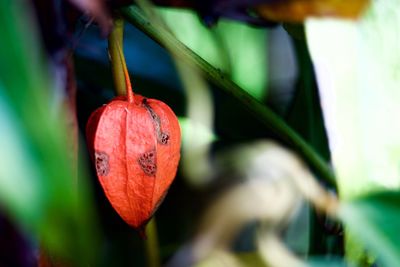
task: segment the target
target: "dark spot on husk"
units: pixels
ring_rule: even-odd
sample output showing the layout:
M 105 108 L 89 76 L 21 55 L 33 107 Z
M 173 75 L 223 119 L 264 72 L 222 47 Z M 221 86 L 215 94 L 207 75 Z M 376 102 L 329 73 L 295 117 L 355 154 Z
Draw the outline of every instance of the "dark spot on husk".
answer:
M 156 153 L 155 150 L 151 150 L 153 151 L 146 152 L 141 155 L 138 160 L 139 164 L 141 168 L 147 175 L 151 176 L 155 176 L 157 171 L 156 157 Z
M 147 100 L 145 97 L 142 102 L 143 106 L 146 108 L 150 115 L 152 119 L 156 134 L 157 138 L 157 141 L 161 144 L 166 145 L 169 143 L 170 137 L 168 133 L 162 131 L 161 126 L 161 121 L 159 116 L 158 115 L 152 108 L 147 101 Z
M 162 134 L 161 132 L 161 136 L 160 139 L 161 144 L 166 144 L 164 145 L 168 144 L 169 140 L 169 138 L 170 138 L 168 133 L 163 132 Z
M 100 176 L 107 176 L 109 172 L 109 158 L 108 154 L 104 152 L 96 151 L 95 154 L 95 165 L 97 173 Z

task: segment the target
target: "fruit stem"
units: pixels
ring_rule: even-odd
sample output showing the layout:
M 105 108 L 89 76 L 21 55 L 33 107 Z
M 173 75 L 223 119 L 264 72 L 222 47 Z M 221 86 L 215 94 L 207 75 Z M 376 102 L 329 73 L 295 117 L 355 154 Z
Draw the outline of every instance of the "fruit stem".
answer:
M 123 69 L 124 76 L 125 78 L 126 92 L 127 98 L 129 103 L 133 103 L 134 99 L 134 95 L 133 93 L 130 79 L 129 74 L 126 63 L 125 58 L 123 54 L 121 46 L 118 43 L 117 47 L 121 61 Z
M 108 41 L 109 53 L 113 75 L 114 81 L 115 90 L 117 95 L 126 95 L 129 102 L 133 102 L 134 97 L 128 71 L 126 65 L 125 59 L 122 52 L 123 38 L 124 20 L 120 16 L 116 16 L 114 20 L 114 26 L 112 31 L 109 36 Z
M 157 236 L 156 221 L 154 216 L 147 225 L 146 228 L 146 235 L 147 237 L 145 241 L 145 246 L 147 262 L 147 266 L 150 267 L 160 267 L 161 265 L 159 252 L 158 235 Z
M 115 91 L 117 95 L 125 95 L 126 91 L 126 86 L 125 84 L 123 68 L 120 56 L 119 57 L 118 46 L 120 43 L 122 47 L 123 38 L 124 20 L 120 17 L 115 17 L 114 21 L 114 25 L 112 31 L 109 36 L 108 41 L 108 50 L 111 63 L 111 67 L 113 75 L 114 85 Z

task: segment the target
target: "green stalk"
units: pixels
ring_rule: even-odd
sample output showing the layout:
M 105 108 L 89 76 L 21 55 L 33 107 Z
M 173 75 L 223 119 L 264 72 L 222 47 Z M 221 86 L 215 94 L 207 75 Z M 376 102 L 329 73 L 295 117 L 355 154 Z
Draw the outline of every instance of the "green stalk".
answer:
M 285 143 L 293 147 L 297 150 L 322 179 L 332 186 L 336 184 L 333 172 L 329 165 L 316 153 L 310 145 L 306 142 L 278 116 L 267 107 L 258 101 L 228 78 L 223 75 L 220 70 L 216 69 L 186 46 L 174 37 L 172 33 L 165 28 L 164 25 L 157 20 L 151 21 L 144 15 L 142 10 L 134 5 L 121 9 L 121 13 L 127 21 L 135 26 L 146 34 L 155 41 L 170 51 L 173 55 L 181 60 L 185 63 L 198 68 L 208 80 L 218 87 L 239 100 L 247 110 L 257 118 Z
M 149 267 L 161 267 L 160 258 L 158 247 L 159 249 L 158 237 L 155 217 L 153 217 L 150 221 L 146 227 L 146 235 L 147 237 L 145 241 L 145 249 L 146 253 L 147 265 Z
M 113 76 L 115 91 L 117 95 L 126 95 L 126 89 L 125 78 L 122 59 L 121 58 L 119 49 L 123 49 L 123 36 L 124 22 L 121 17 L 116 17 L 114 20 L 114 26 L 112 31 L 109 36 L 108 41 L 108 49 L 111 62 L 111 67 Z

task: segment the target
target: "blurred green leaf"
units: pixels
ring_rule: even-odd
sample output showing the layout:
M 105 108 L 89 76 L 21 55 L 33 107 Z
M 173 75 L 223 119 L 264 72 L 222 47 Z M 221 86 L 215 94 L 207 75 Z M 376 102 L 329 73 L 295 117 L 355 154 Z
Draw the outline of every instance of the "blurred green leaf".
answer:
M 212 142 L 217 140 L 217 136 L 207 127 L 197 122 L 193 121 L 189 118 L 185 117 L 180 117 L 178 118 L 181 129 L 182 135 L 182 142 L 185 143 L 190 143 L 194 133 L 196 134 L 197 144 L 208 144 Z
M 400 2 L 395 0 L 374 2 L 369 10 L 359 21 L 311 19 L 306 22 L 307 37 L 310 50 L 316 69 L 323 109 L 332 151 L 333 162 L 338 174 L 338 181 L 341 197 L 348 199 L 374 189 L 377 185 L 389 188 L 398 188 L 400 184 L 400 175 L 398 162 L 400 158 L 400 127 L 398 123 L 393 123 L 398 120 L 400 95 L 399 87 L 400 83 L 400 70 L 399 66 L 400 54 L 396 52 L 400 42 L 393 34 L 400 27 L 400 14 L 393 12 L 400 7 Z
M 296 50 L 297 60 L 299 68 L 299 75 L 295 94 L 290 107 L 286 116 L 286 122 L 301 135 L 324 159 L 329 160 L 329 155 L 330 155 L 327 137 L 324 124 L 317 85 L 310 56 L 306 44 L 305 40 L 293 40 L 293 43 Z
M 19 217 L 26 221 L 37 221 L 39 216 L 43 214 L 43 204 L 40 195 L 40 183 L 39 181 L 41 173 L 36 165 L 34 160 L 30 154 L 25 152 L 30 149 L 22 132 L 22 128 L 18 121 L 17 117 L 13 113 L 5 99 L 4 95 L 0 94 L 0 130 L 1 135 L 0 142 L 0 156 L 1 160 L 0 169 L 0 201 L 1 205 L 6 205 Z M 5 89 L 0 85 L 0 93 Z M 31 177 L 28 179 L 25 177 Z
M 242 265 L 244 267 L 261 267 L 266 266 L 266 265 L 259 254 L 260 253 L 254 252 L 241 252 L 243 253 L 238 253 L 235 255 L 236 257 Z
M 218 36 L 220 43 L 227 53 L 229 66 L 228 72 L 234 82 L 244 89 L 251 95 L 258 100 L 262 100 L 267 96 L 268 90 L 268 34 L 266 29 L 252 27 L 246 24 L 238 22 L 226 20 L 221 20 L 214 29 Z
M 347 263 L 342 260 L 337 259 L 333 259 L 329 258 L 329 259 L 322 260 L 324 259 L 317 260 L 319 259 L 312 259 L 307 263 L 307 267 L 352 267 L 352 265 L 348 265 Z
M 267 29 L 255 28 L 245 24 L 237 22 L 222 20 L 212 29 L 206 28 L 200 21 L 197 15 L 192 11 L 179 9 L 163 8 L 157 9 L 167 25 L 172 31 L 176 37 L 180 41 L 213 66 L 228 74 L 232 79 L 235 82 L 258 100 L 262 100 L 267 94 L 267 84 L 268 80 L 267 59 Z
M 400 266 L 400 237 L 399 233 L 400 225 L 400 191 L 385 191 L 364 196 L 349 202 L 345 202 L 339 211 L 339 216 L 345 223 L 349 230 L 356 238 L 364 243 L 366 247 L 376 254 L 381 265 L 387 267 Z
M 382 188 L 400 188 L 400 181 L 399 161 L 400 157 L 400 126 L 397 122 L 400 111 L 399 105 L 400 99 L 400 70 L 399 66 L 400 58 L 398 51 L 400 41 L 396 33 L 400 26 L 400 16 L 397 11 L 400 7 L 400 2 L 395 0 L 372 1 L 370 6 L 359 20 L 355 21 L 332 19 L 308 19 L 305 24 L 308 44 L 317 74 L 324 116 L 328 132 L 333 164 L 337 174 L 340 197 L 344 200 L 348 200 Z M 351 236 L 346 236 L 346 256 L 353 261 L 358 261 L 364 251 L 357 240 L 352 240 Z
M 205 60 L 215 67 L 226 70 L 227 66 L 227 62 L 224 61 L 224 55 L 225 51 L 218 47 L 218 43 L 211 31 L 203 25 L 194 11 L 188 10 L 168 8 L 157 8 L 158 13 L 162 18 L 165 23 L 175 36 L 179 40 L 194 51 Z
M 308 142 L 322 158 L 329 160 L 330 156 L 328 141 L 323 118 L 317 84 L 311 60 L 305 40 L 297 39 L 293 39 L 293 43 L 296 53 L 299 70 L 299 74 L 296 86 L 295 94 L 285 118 L 288 124 Z M 309 211 L 311 220 L 310 233 L 306 234 L 310 236 L 309 252 L 312 254 L 338 253 L 338 251 L 330 251 L 328 242 L 333 240 L 333 237 L 329 239 L 323 225 L 317 221 L 321 219 L 321 215 L 317 215 L 313 210 Z M 341 246 L 337 242 L 339 238 L 335 237 L 333 249 L 340 251 Z
M 249 252 L 231 253 L 227 251 L 221 251 L 217 250 L 210 254 L 206 259 L 199 262 L 194 266 L 199 267 L 223 267 L 227 266 L 232 267 L 268 267 L 257 252 Z
M 77 172 L 73 165 L 71 146 L 67 143 L 69 131 L 66 127 L 64 109 L 57 95 L 61 93 L 55 82 L 50 80 L 50 72 L 38 39 L 36 25 L 29 2 L 18 0 L 0 1 L 0 19 L 2 40 L 0 44 L 0 83 L 1 121 L 5 124 L 1 124 L 0 138 L 3 145 L 1 153 L 3 161 L 0 168 L 0 185 L 1 204 L 6 212 L 44 245 L 48 250 L 58 256 L 65 257 L 82 263 L 87 261 L 96 254 L 95 244 L 96 228 L 90 203 L 90 196 L 84 180 L 79 180 L 79 195 L 76 186 Z
M 237 260 L 241 267 L 267 267 L 266 263 L 262 259 L 258 252 L 242 252 L 233 254 Z M 331 258 L 327 259 L 315 257 L 312 257 L 305 261 L 303 267 L 352 267 L 352 265 L 347 264 L 343 259 L 337 258 Z

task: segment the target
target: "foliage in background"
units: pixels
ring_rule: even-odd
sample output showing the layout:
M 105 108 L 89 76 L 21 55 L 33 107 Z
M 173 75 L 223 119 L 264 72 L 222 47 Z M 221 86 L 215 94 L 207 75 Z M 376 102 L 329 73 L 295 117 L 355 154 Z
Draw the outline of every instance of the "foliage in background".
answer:
M 293 99 L 282 119 L 262 103 L 268 92 L 268 70 L 275 66 L 268 65 L 266 30 L 253 28 L 238 22 L 218 21 L 219 16 L 265 25 L 274 24 L 264 19 L 298 20 L 310 15 L 340 14 L 353 17 L 360 13 L 369 1 L 313 1 L 293 0 L 259 5 L 261 1 L 232 1 L 230 7 L 224 9 L 225 0 L 206 1 L 193 5 L 193 1 L 161 1 L 157 4 L 182 5 L 196 10 L 207 25 L 215 24 L 214 28 L 208 29 L 202 25 L 191 11 L 181 11 L 163 8 L 157 10 L 177 38 L 162 26 L 163 22 L 136 7 L 123 8 L 122 14 L 132 23 L 162 45 L 181 62 L 177 64 L 189 100 L 183 101 L 179 87 L 170 74 L 161 83 L 147 74 L 162 65 L 173 68 L 165 52 L 148 40 L 136 30 L 134 44 L 125 48 L 128 54 L 136 47 L 137 51 L 130 64 L 147 66 L 136 78 L 138 91 L 146 95 L 164 98 L 183 116 L 185 107 L 189 112 L 181 120 L 183 127 L 189 126 L 185 136 L 186 152 L 195 152 L 196 144 L 205 144 L 202 156 L 209 165 L 213 179 L 206 187 L 197 187 L 181 173 L 157 216 L 160 235 L 160 255 L 164 262 L 183 255 L 186 260 L 201 259 L 197 266 L 215 266 L 228 263 L 232 266 L 261 266 L 267 263 L 279 265 L 279 255 L 294 264 L 316 266 L 349 266 L 340 259 L 342 251 L 329 249 L 330 236 L 335 236 L 334 246 L 340 246 L 340 229 L 332 234 L 327 233 L 326 218 L 317 214 L 312 221 L 310 241 L 325 248 L 309 252 L 312 263 L 305 263 L 293 255 L 275 234 L 283 228 L 270 228 L 264 216 L 280 203 L 268 199 L 277 185 L 285 193 L 303 187 L 302 196 L 308 198 L 319 209 L 344 222 L 348 241 L 346 251 L 349 261 L 368 267 L 375 261 L 378 266 L 400 266 L 400 250 L 397 230 L 400 224 L 399 198 L 398 189 L 399 128 L 397 122 L 399 96 L 398 89 L 398 3 L 394 1 L 375 1 L 359 21 L 308 19 L 306 23 L 307 40 L 294 40 L 299 68 L 299 77 Z M 95 182 L 96 206 L 92 205 L 84 174 L 78 181 L 68 136 L 72 135 L 66 121 L 65 99 L 56 65 L 47 61 L 36 31 L 31 28 L 35 21 L 29 6 L 22 1 L 6 1 L 0 2 L 0 17 L 2 40 L 0 44 L 0 157 L 0 200 L 2 212 L 14 220 L 35 242 L 39 242 L 52 253 L 84 263 L 96 253 L 96 246 L 102 246 L 101 253 L 97 253 L 98 266 L 143 264 L 143 245 L 120 220 L 99 191 Z M 288 183 L 284 178 L 271 183 L 277 173 L 288 179 L 291 160 L 280 160 L 278 148 L 269 158 L 281 171 L 266 173 L 273 165 L 265 165 L 262 142 L 245 148 L 254 148 L 259 155 L 241 160 L 245 152 L 228 152 L 222 157 L 219 148 L 232 148 L 231 144 L 257 137 L 273 137 L 298 152 L 328 186 L 335 183 L 327 161 L 332 156 L 342 202 L 337 203 L 333 192 L 331 198 L 324 194 L 311 197 L 306 183 Z M 92 35 L 87 41 L 88 49 L 99 53 L 91 61 L 78 53 L 76 64 L 79 83 L 79 121 L 85 124 L 86 114 L 112 96 L 110 89 L 112 82 L 104 42 L 95 43 Z M 70 0 L 95 18 L 104 34 L 109 31 L 109 11 L 103 1 Z M 192 258 L 186 249 L 191 246 L 202 248 L 210 239 L 218 250 L 207 257 Z M 233 223 L 238 218 L 257 219 L 258 225 L 239 231 L 247 221 L 239 227 Z M 332 155 L 329 154 L 319 100 L 319 93 L 323 100 L 322 109 L 327 125 Z M 100 225 L 106 237 L 99 239 L 96 231 L 97 221 L 93 215 L 94 209 L 100 210 Z M 318 253 L 328 256 L 338 252 L 338 261 L 328 262 L 312 258 Z M 213 216 L 203 221 L 206 226 L 195 231 L 202 209 Z M 318 76 L 317 86 L 307 50 L 307 41 Z M 157 55 L 151 63 L 138 55 L 146 53 Z M 245 164 L 245 170 L 259 170 L 245 174 L 236 168 Z M 284 217 L 277 225 L 286 225 L 291 216 Z M 236 227 L 226 239 L 226 230 L 233 230 L 220 225 Z M 87 31 L 96 27 L 83 27 L 81 34 L 86 37 Z M 126 1 L 110 1 L 114 8 Z M 232 241 L 233 250 L 225 247 L 227 241 Z M 230 166 L 226 159 L 240 159 Z M 247 168 L 255 162 L 261 168 Z M 249 188 L 244 195 L 233 194 Z M 214 136 L 212 123 L 219 137 Z M 199 160 L 189 165 L 201 165 Z M 271 256 L 271 247 L 277 253 Z M 214 107 L 210 96 L 215 98 Z M 211 87 L 202 77 L 211 82 Z M 214 193 L 219 197 L 209 198 Z M 291 205 L 289 210 L 298 210 Z
M 328 132 L 333 162 L 338 179 L 339 195 L 344 200 L 350 200 L 376 191 L 398 189 L 400 184 L 399 160 L 400 154 L 400 143 L 398 118 L 400 98 L 399 62 L 400 58 L 397 51 L 400 44 L 397 33 L 400 26 L 399 5 L 398 1 L 373 1 L 370 7 L 358 21 L 353 21 L 334 19 L 309 19 L 306 23 L 307 38 L 311 54 L 316 67 L 323 110 Z M 364 254 L 363 247 L 359 245 L 358 238 L 362 239 L 373 251 L 379 250 L 378 255 L 383 257 L 384 266 L 396 266 L 392 257 L 398 257 L 398 243 L 391 231 L 392 226 L 400 223 L 400 214 L 392 209 L 394 202 L 398 201 L 394 195 L 388 203 L 384 193 L 382 199 L 376 198 L 369 200 L 368 196 L 350 205 L 357 219 L 348 218 L 352 215 L 347 211 L 345 220 L 349 225 L 346 251 L 350 259 L 357 262 L 362 260 Z M 375 232 L 377 239 L 385 237 L 388 243 L 381 245 L 388 254 L 384 255 L 368 233 Z M 384 224 L 374 218 L 391 216 Z M 357 238 L 351 236 L 352 230 L 356 230 Z M 386 246 L 394 246 L 395 250 Z
M 266 29 L 260 28 L 255 28 L 242 23 L 226 20 L 220 20 L 216 26 L 210 29 L 205 27 L 194 13 L 189 11 L 163 8 L 159 10 L 162 18 L 178 39 L 205 60 L 216 68 L 227 74 L 233 81 L 243 88 L 258 100 L 262 100 L 267 96 L 268 84 L 267 55 L 268 47 Z M 180 23 L 175 22 L 180 21 Z

